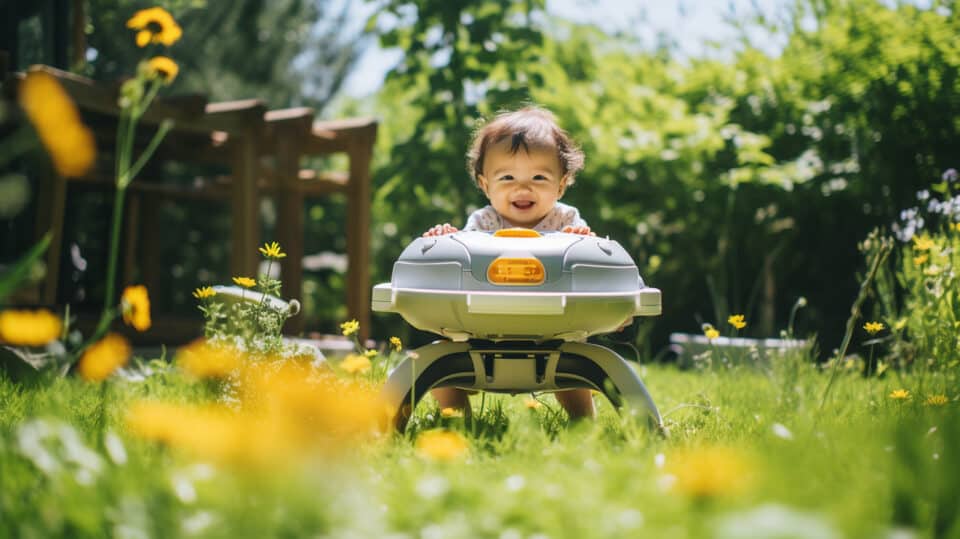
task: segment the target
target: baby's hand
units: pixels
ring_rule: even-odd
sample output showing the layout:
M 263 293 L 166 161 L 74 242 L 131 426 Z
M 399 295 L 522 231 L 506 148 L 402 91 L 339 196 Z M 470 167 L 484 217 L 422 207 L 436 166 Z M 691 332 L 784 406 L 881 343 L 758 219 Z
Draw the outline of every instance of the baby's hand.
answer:
M 569 233 L 584 235 L 588 235 L 595 236 L 596 234 L 592 232 L 589 226 L 580 226 L 576 227 L 572 226 L 567 226 L 562 229 L 562 232 Z
M 437 236 L 455 233 L 459 230 L 448 223 L 438 224 L 428 230 L 422 234 L 422 237 Z

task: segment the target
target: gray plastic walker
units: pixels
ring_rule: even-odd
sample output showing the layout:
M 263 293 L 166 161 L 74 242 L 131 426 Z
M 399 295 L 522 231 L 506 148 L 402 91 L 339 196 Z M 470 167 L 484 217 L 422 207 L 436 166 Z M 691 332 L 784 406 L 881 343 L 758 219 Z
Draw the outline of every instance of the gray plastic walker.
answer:
M 377 284 L 372 290 L 373 311 L 398 313 L 414 327 L 448 337 L 415 350 L 390 374 L 382 393 L 389 408 L 396 411 L 394 426 L 403 432 L 416 404 L 431 388 L 450 387 L 504 393 L 543 392 L 586 387 L 603 393 L 616 408 L 624 406 L 646 412 L 655 427 L 663 428 L 662 416 L 638 375 L 622 357 L 607 347 L 581 342 L 591 335 L 613 332 L 630 317 L 660 315 L 662 298 L 658 289 L 646 287 L 631 257 L 617 242 L 599 237 L 562 233 L 538 233 L 525 229 L 506 229 L 495 233 L 467 232 L 415 239 L 395 262 L 390 283 Z

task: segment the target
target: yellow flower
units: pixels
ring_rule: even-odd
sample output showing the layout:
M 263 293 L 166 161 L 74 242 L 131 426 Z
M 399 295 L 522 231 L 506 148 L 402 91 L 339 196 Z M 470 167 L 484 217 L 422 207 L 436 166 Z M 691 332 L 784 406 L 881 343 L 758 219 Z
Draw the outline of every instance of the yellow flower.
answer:
M 710 340 L 714 340 L 720 336 L 720 332 L 710 325 L 707 325 L 704 331 L 705 336 Z
M 123 336 L 111 332 L 101 340 L 87 348 L 80 360 L 78 367 L 78 371 L 81 377 L 89 381 L 101 381 L 107 378 L 118 368 L 125 365 L 131 353 L 131 346 Z
M 395 336 L 391 336 L 389 340 L 390 345 L 393 347 L 396 352 L 400 352 L 402 348 L 402 344 L 401 339 Z
M 96 152 L 94 137 L 89 128 L 83 124 L 76 107 L 71 99 L 56 79 L 47 73 L 36 71 L 28 73 L 19 86 L 18 100 L 36 130 L 43 145 L 49 154 L 59 175 L 65 177 L 74 177 L 83 176 L 94 164 Z
M 920 266 L 925 263 L 928 259 L 928 255 L 924 254 L 923 255 L 919 255 L 913 258 L 913 262 L 915 266 Z
M 198 378 L 226 378 L 232 373 L 237 371 L 242 365 L 242 357 L 239 351 L 230 347 L 213 345 L 202 339 L 198 339 L 178 351 L 176 358 L 176 365 L 189 374 Z
M 150 302 L 147 289 L 144 285 L 134 285 L 126 288 L 122 295 L 122 310 L 124 322 L 141 332 L 145 331 L 151 327 L 151 323 Z
M 885 326 L 882 322 L 866 322 L 863 327 L 869 334 L 873 335 L 883 330 Z
M 728 323 L 734 327 L 738 330 L 743 329 L 747 325 L 745 321 L 745 316 L 741 314 L 736 315 L 732 315 L 728 317 Z
M 340 327 L 344 336 L 348 336 L 353 334 L 357 332 L 359 328 L 359 322 L 354 319 L 349 321 L 348 321 L 341 324 Z
M 906 325 L 908 321 L 907 318 L 900 318 L 895 322 L 894 329 L 898 331 L 903 329 Z
M 878 361 L 876 369 L 876 376 L 881 376 L 887 369 L 888 371 L 889 366 L 888 364 L 882 361 Z
M 369 350 L 364 351 L 363 355 L 366 357 L 371 359 L 377 356 L 378 353 L 377 350 L 371 349 L 367 349 Z
M 19 346 L 42 346 L 58 338 L 62 331 L 62 323 L 60 318 L 47 310 L 7 310 L 0 313 L 0 340 L 8 344 Z
M 904 389 L 898 389 L 893 391 L 889 394 L 889 398 L 896 400 L 906 400 L 911 398 L 911 395 L 909 391 Z
M 254 279 L 247 277 L 233 277 L 233 282 L 238 285 L 246 288 L 250 288 L 256 285 L 256 281 Z
M 259 248 L 259 251 L 267 258 L 279 259 L 288 256 L 281 251 L 280 245 L 276 241 L 271 243 L 265 243 L 263 247 Z
M 463 410 L 450 407 L 446 407 L 441 409 L 440 413 L 442 418 L 460 418 L 464 416 Z
M 350 374 L 365 374 L 369 372 L 371 368 L 371 362 L 367 356 L 355 354 L 349 354 L 340 364 L 341 369 Z
M 210 286 L 206 286 L 195 289 L 192 295 L 198 299 L 206 299 L 212 297 L 216 295 L 216 291 Z
M 162 78 L 165 84 L 170 85 L 179 73 L 179 68 L 175 61 L 168 57 L 164 56 L 156 56 L 149 60 L 146 67 L 148 76 L 152 78 L 158 76 Z
M 927 235 L 913 237 L 914 247 L 915 251 L 927 251 L 932 249 L 935 245 L 934 241 Z
M 127 27 L 137 31 L 136 40 L 137 46 L 142 48 L 152 43 L 161 43 L 166 46 L 173 45 L 182 35 L 182 29 L 167 11 L 159 7 L 154 7 L 136 12 L 127 22 Z
M 946 396 L 941 394 L 942 395 L 933 395 L 928 397 L 924 402 L 925 405 L 930 406 L 944 406 L 950 401 Z
M 539 409 L 543 405 L 535 399 L 531 398 L 527 398 L 524 402 L 525 408 L 533 410 Z
M 469 443 L 463 435 L 457 432 L 438 429 L 422 432 L 417 439 L 415 447 L 418 455 L 431 460 L 451 461 L 463 457 L 469 449 Z
M 740 451 L 727 447 L 716 446 L 684 449 L 668 457 L 665 471 L 675 478 L 670 490 L 696 498 L 703 498 L 735 493 L 745 488 L 750 482 L 750 472 L 753 467 Z

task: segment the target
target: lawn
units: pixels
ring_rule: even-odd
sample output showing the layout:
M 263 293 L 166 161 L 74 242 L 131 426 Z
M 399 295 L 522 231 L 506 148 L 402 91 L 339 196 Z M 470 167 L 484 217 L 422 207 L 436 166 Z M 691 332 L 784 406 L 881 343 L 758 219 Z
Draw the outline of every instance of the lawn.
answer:
M 425 400 L 404 436 L 350 427 L 361 419 L 364 400 L 382 382 L 387 355 L 376 356 L 367 374 L 323 366 L 304 367 L 340 389 L 304 393 L 296 387 L 262 387 L 261 404 L 273 390 L 287 400 L 300 395 L 283 415 L 246 415 L 248 394 L 241 379 L 199 380 L 183 371 L 184 360 L 137 362 L 106 382 L 91 383 L 78 378 L 44 377 L 26 384 L 0 376 L 0 535 L 7 537 L 520 537 L 960 537 L 960 456 L 960 414 L 956 375 L 931 370 L 889 371 L 865 379 L 853 363 L 819 367 L 799 352 L 762 367 L 680 370 L 670 363 L 637 367 L 670 427 L 666 438 L 650 431 L 644 420 L 618 414 L 598 395 L 599 419 L 571 425 L 551 395 L 475 395 L 470 420 Z M 167 435 L 144 432 L 135 419 L 145 402 L 166 412 Z M 214 415 L 243 420 L 228 437 Z M 282 372 L 274 361 L 245 366 L 250 372 Z M 307 436 L 293 436 L 285 423 L 313 431 Z M 211 445 L 217 437 L 235 442 L 231 448 Z

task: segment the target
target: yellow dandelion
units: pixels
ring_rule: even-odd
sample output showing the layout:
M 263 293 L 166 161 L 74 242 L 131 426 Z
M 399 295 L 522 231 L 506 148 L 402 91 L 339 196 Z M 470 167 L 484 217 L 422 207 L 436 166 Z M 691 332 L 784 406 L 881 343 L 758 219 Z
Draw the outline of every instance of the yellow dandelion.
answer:
M 365 374 L 369 372 L 371 368 L 371 363 L 369 358 L 363 355 L 355 354 L 349 354 L 340 364 L 341 369 L 351 375 L 360 374 Z
M 176 363 L 179 368 L 191 375 L 198 378 L 225 378 L 239 370 L 243 363 L 241 352 L 231 347 L 213 345 L 200 338 L 180 349 L 176 356 Z
M 931 395 L 924 401 L 924 405 L 929 406 L 944 406 L 948 404 L 949 400 L 946 395 Z
M 127 286 L 122 295 L 122 313 L 124 322 L 141 332 L 145 331 L 151 327 L 151 321 L 150 302 L 147 289 L 144 285 Z
M 920 236 L 913 236 L 914 248 L 917 251 L 928 251 L 935 247 L 935 243 L 930 237 L 926 235 Z
M 270 243 L 265 243 L 263 247 L 259 248 L 259 251 L 267 258 L 279 259 L 287 256 L 286 253 L 282 253 L 280 245 L 276 242 Z
M 927 262 L 928 260 L 928 256 L 927 254 L 924 254 L 913 257 L 913 262 L 915 266 L 920 266 Z
M 402 348 L 402 342 L 400 338 L 395 336 L 391 336 L 389 340 L 390 345 L 393 347 L 394 351 L 399 352 Z
M 176 62 L 170 58 L 165 56 L 158 56 L 150 59 L 147 63 L 146 69 L 149 78 L 159 77 L 162 78 L 163 82 L 168 85 L 173 82 L 179 72 L 179 68 Z
M 138 11 L 127 21 L 127 27 L 137 31 L 136 38 L 136 45 L 141 48 L 153 43 L 160 43 L 166 46 L 170 46 L 182 37 L 182 29 L 169 12 L 159 7 L 154 7 Z
M 864 324 L 863 329 L 867 331 L 871 336 L 881 331 L 885 328 L 884 324 L 881 322 L 868 322 Z
M 94 164 L 96 152 L 94 136 L 89 128 L 83 124 L 76 106 L 61 85 L 52 75 L 39 71 L 33 71 L 28 73 L 19 86 L 18 101 L 36 130 L 43 145 L 49 154 L 59 175 L 65 177 L 76 177 L 85 175 Z
M 729 316 L 727 322 L 738 330 L 743 329 L 747 325 L 745 321 L 745 315 L 740 314 Z
M 534 410 L 538 409 L 543 405 L 535 399 L 531 398 L 527 398 L 524 402 L 524 406 L 528 409 Z
M 0 341 L 17 346 L 42 346 L 58 338 L 61 334 L 63 326 L 60 318 L 47 310 L 7 310 L 0 313 Z
M 704 330 L 704 335 L 710 340 L 717 339 L 720 335 L 719 331 L 714 328 L 713 326 L 708 324 Z
M 376 357 L 378 354 L 377 350 L 371 349 L 369 349 L 364 351 L 363 355 L 368 358 L 372 359 Z
M 911 398 L 911 395 L 909 391 L 904 389 L 896 389 L 889 394 L 889 398 L 896 400 L 907 400 Z
M 714 497 L 726 494 L 734 494 L 744 489 L 750 482 L 751 477 L 750 472 L 753 467 L 742 452 L 729 447 L 715 446 L 681 450 L 667 459 L 668 465 L 664 470 L 675 478 L 670 490 L 696 498 Z
M 206 299 L 212 297 L 216 295 L 216 291 L 210 286 L 206 286 L 195 289 L 192 295 L 198 299 Z
M 127 340 L 119 334 L 111 333 L 89 347 L 84 353 L 79 362 L 78 369 L 80 376 L 86 380 L 95 382 L 104 380 L 108 377 L 117 369 L 125 364 L 131 354 L 131 347 Z
M 340 324 L 340 327 L 344 336 L 349 336 L 357 332 L 359 328 L 359 322 L 354 319 Z
M 907 318 L 901 318 L 896 321 L 894 325 L 894 329 L 898 331 L 903 330 L 906 325 L 908 321 Z
M 441 409 L 440 413 L 441 417 L 446 418 L 462 418 L 464 414 L 463 410 L 450 407 L 446 407 Z
M 417 454 L 430 460 L 451 461 L 465 456 L 469 449 L 469 442 L 463 435 L 457 432 L 440 429 L 435 429 L 421 433 L 417 439 L 415 447 Z
M 256 281 L 254 279 L 247 277 L 233 277 L 232 279 L 234 283 L 238 285 L 246 288 L 250 288 L 256 285 Z

